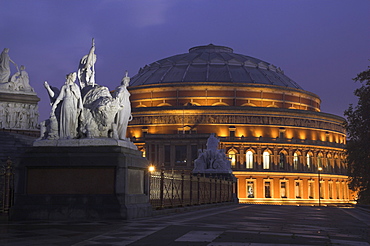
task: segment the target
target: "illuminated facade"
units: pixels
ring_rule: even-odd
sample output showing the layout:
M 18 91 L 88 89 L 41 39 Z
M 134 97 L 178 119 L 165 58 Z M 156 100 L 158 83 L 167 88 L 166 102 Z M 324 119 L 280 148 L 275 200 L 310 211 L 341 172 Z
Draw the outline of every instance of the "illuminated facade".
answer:
M 193 47 L 186 53 L 162 59 L 144 67 L 132 78 L 130 88 L 133 119 L 128 126 L 128 135 L 152 164 L 170 169 L 191 169 L 200 149 L 205 148 L 206 139 L 214 132 L 220 139 L 220 148 L 224 148 L 232 163 L 233 172 L 238 180 L 238 193 L 239 201 L 249 203 L 299 204 L 332 203 L 346 203 L 354 199 L 348 188 L 344 152 L 346 137 L 343 125 L 344 119 L 338 116 L 320 112 L 320 97 L 310 92 L 306 91 L 284 74 L 281 69 L 271 64 L 255 58 L 234 53 L 231 48 L 212 45 Z

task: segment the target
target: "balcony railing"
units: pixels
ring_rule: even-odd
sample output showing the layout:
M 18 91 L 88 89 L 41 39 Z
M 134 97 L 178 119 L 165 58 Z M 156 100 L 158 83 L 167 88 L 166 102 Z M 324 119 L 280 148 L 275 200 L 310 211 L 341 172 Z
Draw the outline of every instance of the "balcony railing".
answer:
M 296 144 L 313 145 L 324 146 L 333 147 L 344 148 L 346 144 L 325 141 L 315 140 L 302 139 L 290 138 L 279 138 L 259 137 L 219 137 L 219 139 L 223 142 L 253 142 L 274 143 L 283 143 Z

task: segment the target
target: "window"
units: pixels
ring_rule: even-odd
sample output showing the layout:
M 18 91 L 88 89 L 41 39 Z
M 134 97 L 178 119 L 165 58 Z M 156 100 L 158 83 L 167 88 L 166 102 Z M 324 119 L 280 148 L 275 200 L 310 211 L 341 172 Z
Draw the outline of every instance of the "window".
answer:
M 317 167 L 322 167 L 322 155 L 320 152 L 317 157 Z
M 308 186 L 308 191 L 309 197 L 310 199 L 314 199 L 314 183 L 313 181 L 309 181 Z
M 328 192 L 329 190 L 328 196 L 329 194 L 329 199 L 333 199 L 333 183 L 331 182 L 329 182 L 328 187 Z
M 246 168 L 248 169 L 252 169 L 253 167 L 253 152 L 250 150 L 249 149 L 246 153 Z
M 263 154 L 263 169 L 269 169 L 270 167 L 270 153 L 268 151 L 264 151 Z
M 228 156 L 231 163 L 231 167 L 234 168 L 235 168 L 236 164 L 236 152 L 234 150 L 230 150 L 228 153 Z
M 265 198 L 271 198 L 271 185 L 269 181 L 266 181 L 264 184 Z
M 299 157 L 297 152 L 295 152 L 293 158 L 293 166 L 294 170 L 298 170 L 299 164 Z
M 312 162 L 312 154 L 308 153 L 307 152 L 306 159 L 307 170 L 311 170 Z
M 247 181 L 247 197 L 250 198 L 254 198 L 254 181 Z
M 301 183 L 300 181 L 296 181 L 295 184 L 295 197 L 299 199 L 300 198 L 302 198 Z
M 280 186 L 280 192 L 281 198 L 287 198 L 287 182 L 285 181 L 281 181 Z
M 338 182 L 336 182 L 336 199 L 340 199 L 340 183 Z
M 175 148 L 175 161 L 176 165 L 186 165 L 187 159 L 187 146 L 185 145 L 176 145 Z
M 279 168 L 283 170 L 284 168 L 285 170 L 286 158 L 284 153 L 280 153 L 279 164 Z
M 319 191 L 320 195 L 320 199 L 324 199 L 324 181 L 320 181 Z

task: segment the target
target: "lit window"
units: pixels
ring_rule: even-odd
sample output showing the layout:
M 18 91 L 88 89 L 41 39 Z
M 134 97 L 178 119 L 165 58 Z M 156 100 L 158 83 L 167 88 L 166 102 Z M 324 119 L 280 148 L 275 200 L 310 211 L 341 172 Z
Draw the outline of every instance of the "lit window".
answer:
M 270 167 L 270 153 L 268 151 L 264 151 L 263 154 L 263 169 L 269 169 Z
M 295 152 L 293 158 L 293 166 L 294 170 L 298 170 L 299 162 L 299 157 L 297 152 Z
M 281 198 L 287 198 L 287 182 L 283 181 L 281 183 L 280 192 Z
M 322 156 L 320 153 L 317 158 L 317 167 L 322 167 Z
M 312 155 L 308 153 L 307 153 L 306 157 L 306 161 L 307 169 L 310 170 L 311 169 L 312 161 Z
M 228 156 L 231 162 L 231 166 L 234 168 L 236 164 L 236 154 L 234 150 L 230 150 L 228 154 Z
M 247 192 L 248 198 L 254 198 L 254 182 L 252 181 L 247 181 Z
M 253 152 L 249 150 L 246 153 L 246 168 L 248 169 L 252 169 L 253 167 Z

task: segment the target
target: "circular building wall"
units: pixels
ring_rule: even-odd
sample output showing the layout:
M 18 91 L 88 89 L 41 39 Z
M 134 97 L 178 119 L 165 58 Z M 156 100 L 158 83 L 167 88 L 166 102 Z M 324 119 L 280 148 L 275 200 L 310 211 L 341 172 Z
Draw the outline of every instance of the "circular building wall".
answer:
M 211 133 L 215 133 L 220 139 L 220 147 L 224 148 L 232 163 L 233 173 L 238 179 L 238 196 L 240 202 L 257 203 L 317 203 L 320 196 L 320 203 L 346 203 L 352 199 L 347 184 L 346 168 L 344 162 L 345 130 L 343 126 L 344 119 L 338 116 L 320 112 L 320 98 L 313 93 L 304 90 L 279 68 L 271 64 L 255 58 L 234 53 L 231 48 L 212 45 L 193 47 L 186 53 L 162 59 L 144 67 L 131 80 L 130 88 L 133 118 L 128 127 L 128 135 L 135 143 L 152 164 L 170 169 L 193 169 L 193 162 L 197 157 L 199 149 L 204 149 L 206 141 Z

